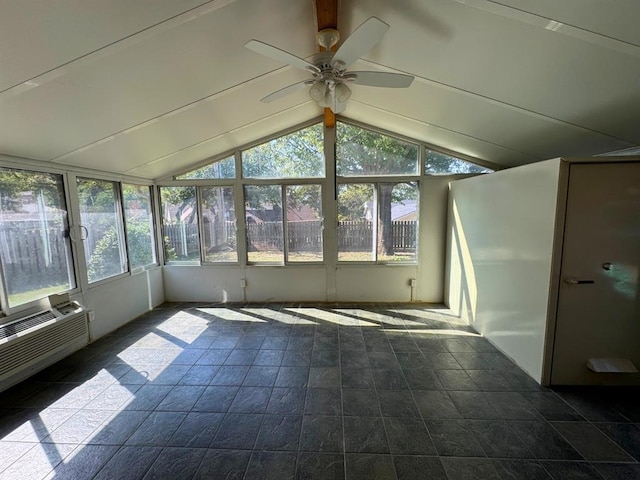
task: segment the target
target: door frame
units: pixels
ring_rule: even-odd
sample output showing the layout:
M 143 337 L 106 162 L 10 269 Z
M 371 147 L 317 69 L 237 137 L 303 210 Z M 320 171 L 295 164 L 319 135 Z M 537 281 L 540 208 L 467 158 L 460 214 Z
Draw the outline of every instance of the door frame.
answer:
M 541 384 L 548 387 L 551 383 L 551 375 L 557 323 L 557 313 L 560 291 L 562 256 L 564 246 L 565 226 L 570 179 L 570 168 L 572 164 L 596 164 L 640 162 L 640 156 L 602 156 L 600 157 L 561 158 L 560 165 L 559 180 L 557 193 L 556 214 L 550 277 L 545 342 L 545 348 L 543 356 L 542 377 Z

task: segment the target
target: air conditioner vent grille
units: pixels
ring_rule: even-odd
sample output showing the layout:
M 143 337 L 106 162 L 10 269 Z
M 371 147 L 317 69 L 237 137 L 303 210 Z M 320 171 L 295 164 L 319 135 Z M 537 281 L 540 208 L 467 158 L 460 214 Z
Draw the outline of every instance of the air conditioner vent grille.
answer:
M 55 323 L 49 328 L 46 327 L 34 334 L 30 336 L 5 345 L 0 350 L 0 378 L 11 371 L 20 367 L 31 363 L 44 356 L 52 353 L 74 340 L 80 338 L 87 337 L 88 333 L 86 318 L 85 314 L 83 313 L 70 318 Z
M 20 320 L 4 326 L 0 328 L 0 340 L 5 339 L 13 335 L 20 333 L 47 322 L 56 318 L 55 314 L 51 311 L 46 311 Z

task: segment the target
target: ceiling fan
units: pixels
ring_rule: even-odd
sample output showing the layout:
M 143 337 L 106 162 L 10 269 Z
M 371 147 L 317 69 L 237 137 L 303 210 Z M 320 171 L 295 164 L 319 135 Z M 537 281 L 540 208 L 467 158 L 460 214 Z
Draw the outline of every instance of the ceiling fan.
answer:
M 410 75 L 371 71 L 346 71 L 350 66 L 376 44 L 380 41 L 389 28 L 388 24 L 375 17 L 371 17 L 362 24 L 347 38 L 336 52 L 330 51 L 339 41 L 339 32 L 332 28 L 324 28 L 316 34 L 317 43 L 325 50 L 316 54 L 308 61 L 276 47 L 257 40 L 251 40 L 245 44 L 248 49 L 280 62 L 308 71 L 311 75 L 310 79 L 295 83 L 274 92 L 261 99 L 264 103 L 272 102 L 296 91 L 309 87 L 309 95 L 321 107 L 330 109 L 335 114 L 342 113 L 352 92 L 347 83 L 376 87 L 405 88 L 410 86 L 414 78 Z

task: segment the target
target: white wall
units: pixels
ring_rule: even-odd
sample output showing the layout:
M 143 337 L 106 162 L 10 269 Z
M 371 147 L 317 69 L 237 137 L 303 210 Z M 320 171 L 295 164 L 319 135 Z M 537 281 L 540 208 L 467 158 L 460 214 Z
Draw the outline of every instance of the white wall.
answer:
M 135 318 L 164 302 L 164 292 L 162 270 L 159 266 L 130 276 L 125 276 L 91 287 L 83 294 L 72 296 L 94 314 L 89 324 L 91 342 L 115 330 Z
M 453 176 L 424 177 L 420 181 L 420 217 L 418 237 L 418 250 L 419 265 L 362 265 L 337 264 L 329 259 L 322 265 L 260 266 L 167 265 L 163 269 L 166 301 L 232 302 L 303 301 L 372 302 L 407 302 L 412 301 L 439 303 L 443 302 L 446 240 L 448 185 Z M 241 278 L 246 280 L 247 288 L 241 289 Z M 416 285 L 412 292 L 410 279 L 416 279 Z
M 450 191 L 446 274 L 448 288 L 446 294 L 449 307 L 463 318 L 540 383 L 542 375 L 552 259 L 560 161 L 556 159 L 501 171 L 488 175 L 452 182 Z

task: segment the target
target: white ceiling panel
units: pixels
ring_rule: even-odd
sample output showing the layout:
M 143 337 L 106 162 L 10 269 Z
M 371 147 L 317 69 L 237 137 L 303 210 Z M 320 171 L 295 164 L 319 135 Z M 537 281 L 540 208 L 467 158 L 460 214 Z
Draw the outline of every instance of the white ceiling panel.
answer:
M 316 106 L 311 102 L 306 102 L 293 108 L 276 113 L 266 118 L 209 139 L 185 149 L 154 160 L 146 164 L 128 171 L 128 175 L 141 176 L 154 179 L 167 177 L 177 172 L 184 171 L 201 163 L 206 159 L 235 149 L 240 145 L 244 145 L 256 141 L 255 132 L 260 131 L 267 136 L 276 134 L 290 127 L 316 118 L 321 122 L 321 117 L 316 117 L 318 111 Z
M 640 46 L 640 31 L 638 27 L 638 20 L 640 16 L 640 3 L 635 0 L 616 0 L 612 2 L 597 0 L 564 0 L 560 1 L 554 0 L 490 0 L 493 2 L 521 12 L 527 12 L 540 16 L 553 22 L 577 27 L 609 37 Z M 562 28 L 550 22 L 549 28 Z M 466 0 L 458 0 L 464 3 Z
M 280 102 L 265 104 L 258 100 L 271 92 L 271 80 L 287 85 L 301 80 L 300 73 L 287 67 L 267 77 L 256 80 L 244 88 L 230 89 L 184 108 L 70 153 L 56 159 L 55 163 L 61 163 L 96 168 L 106 165 L 111 169 L 125 173 L 130 170 L 177 152 L 199 145 L 213 138 L 224 137 L 246 125 L 263 122 L 274 115 L 308 102 L 311 108 L 304 121 L 321 114 L 321 110 L 312 102 L 304 91 L 287 97 Z M 218 154 L 231 147 L 218 143 L 224 150 L 211 150 L 206 153 L 206 157 Z M 253 108 L 242 108 L 243 102 L 252 102 Z M 278 130 L 287 127 L 282 125 Z
M 0 78 L 0 91 L 26 81 L 97 50 L 103 48 L 208 2 L 201 0 L 111 0 L 107 2 L 100 0 L 60 0 L 56 1 L 38 0 L 0 0 L 0 57 L 3 63 Z
M 481 159 L 489 159 L 503 167 L 510 167 L 538 161 L 539 158 L 506 148 L 500 145 L 493 144 L 487 141 L 424 122 L 408 117 L 402 116 L 390 111 L 353 101 L 349 103 L 347 120 L 353 120 L 370 125 L 372 117 L 376 119 L 376 124 L 379 128 L 420 141 L 447 149 L 456 151 L 464 155 Z M 464 144 L 464 148 L 459 147 Z
M 307 59 L 316 51 L 313 1 L 280 0 L 148 0 L 103 2 L 95 0 L 0 0 L 0 153 L 116 173 L 129 173 L 148 178 L 159 178 L 315 117 L 320 111 L 302 91 L 266 105 L 258 99 L 308 75 L 243 48 L 248 39 L 258 39 Z M 640 145 L 640 34 L 637 27 L 640 5 L 634 0 L 405 0 L 340 0 L 338 26 L 343 40 L 368 18 L 375 15 L 390 25 L 390 31 L 353 68 L 409 73 L 418 77 L 410 88 L 386 90 L 356 86 L 344 116 L 490 162 L 508 166 L 566 155 L 591 155 Z

